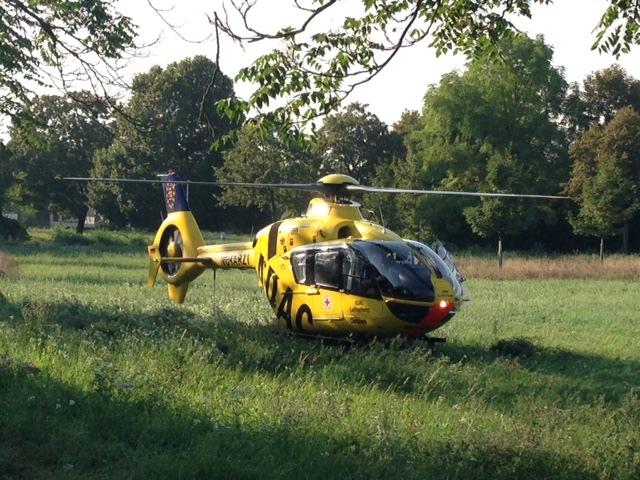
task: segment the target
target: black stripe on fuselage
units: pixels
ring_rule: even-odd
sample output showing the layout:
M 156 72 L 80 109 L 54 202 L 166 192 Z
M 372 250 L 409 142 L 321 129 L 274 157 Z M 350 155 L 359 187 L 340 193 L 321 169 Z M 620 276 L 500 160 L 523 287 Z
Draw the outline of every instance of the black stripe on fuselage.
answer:
M 272 224 L 269 231 L 268 238 L 268 252 L 267 259 L 271 259 L 275 255 L 277 251 L 277 239 L 279 227 L 282 222 L 283 221 L 279 221 Z

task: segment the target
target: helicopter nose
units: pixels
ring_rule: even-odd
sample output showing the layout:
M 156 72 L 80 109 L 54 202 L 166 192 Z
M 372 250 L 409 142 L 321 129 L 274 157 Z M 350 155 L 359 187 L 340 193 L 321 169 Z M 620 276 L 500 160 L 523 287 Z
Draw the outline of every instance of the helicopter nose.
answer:
M 414 327 L 413 326 L 406 329 L 405 333 L 407 336 L 414 337 L 420 336 L 443 325 L 455 315 L 456 311 L 455 303 L 453 298 L 442 298 L 436 300 L 433 306 L 422 320 L 418 326 Z
M 455 304 L 453 299 L 441 299 L 436 302 L 427 315 L 425 316 L 420 325 L 429 329 L 434 329 L 444 324 L 456 313 Z

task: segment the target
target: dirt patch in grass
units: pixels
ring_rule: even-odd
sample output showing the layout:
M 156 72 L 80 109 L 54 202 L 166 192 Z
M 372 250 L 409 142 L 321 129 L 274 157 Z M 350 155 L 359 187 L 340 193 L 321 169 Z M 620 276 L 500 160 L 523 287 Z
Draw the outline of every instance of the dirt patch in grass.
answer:
M 10 255 L 0 251 L 0 277 L 3 277 L 15 274 L 17 271 L 17 263 L 14 257 Z

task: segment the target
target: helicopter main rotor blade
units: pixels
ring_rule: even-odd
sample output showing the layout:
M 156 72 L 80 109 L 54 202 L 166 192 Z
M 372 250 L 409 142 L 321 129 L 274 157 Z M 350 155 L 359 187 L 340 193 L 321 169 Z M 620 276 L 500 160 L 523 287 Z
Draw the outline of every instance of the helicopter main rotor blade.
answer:
M 113 183 L 135 183 L 158 184 L 165 184 L 170 183 L 174 184 L 197 185 L 202 185 L 218 187 L 234 186 L 238 187 L 255 188 L 277 188 L 308 191 L 323 191 L 323 184 L 295 184 L 281 183 L 277 184 L 267 183 L 231 182 L 198 181 L 182 180 L 148 179 L 111 178 L 91 177 L 63 177 L 64 180 L 75 181 L 79 181 Z
M 363 192 L 382 193 L 392 193 L 421 194 L 426 195 L 430 194 L 464 196 L 485 197 L 500 197 L 523 198 L 560 199 L 568 199 L 569 197 L 563 196 L 547 195 L 525 194 L 502 193 L 482 192 L 451 191 L 437 190 L 426 190 L 408 189 L 366 186 L 362 185 L 345 185 L 344 188 L 349 193 Z
M 429 194 L 462 196 L 485 197 L 528 198 L 551 199 L 568 199 L 570 197 L 554 195 L 521 194 L 507 193 L 430 190 L 407 189 L 388 187 L 379 187 L 349 184 L 337 185 L 318 183 L 301 184 L 297 183 L 266 183 L 232 182 L 197 181 L 183 180 L 149 179 L 110 178 L 95 177 L 63 177 L 64 180 L 77 181 L 88 181 L 114 183 L 133 183 L 164 184 L 168 183 L 190 185 L 199 185 L 221 187 L 264 188 L 273 188 L 306 191 L 311 191 L 323 193 L 336 193 L 340 191 L 348 194 L 364 192 L 429 195 Z
M 239 182 L 219 182 L 218 185 L 223 186 L 231 186 L 253 188 L 277 188 L 294 190 L 313 191 L 323 191 L 324 186 L 321 184 L 299 184 L 279 183 L 275 184 L 271 183 L 261 183 Z

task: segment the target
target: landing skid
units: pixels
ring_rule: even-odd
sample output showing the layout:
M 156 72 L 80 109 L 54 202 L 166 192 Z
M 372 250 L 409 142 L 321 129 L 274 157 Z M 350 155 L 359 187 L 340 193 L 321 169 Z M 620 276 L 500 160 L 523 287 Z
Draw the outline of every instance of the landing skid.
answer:
M 426 336 L 426 335 L 418 339 L 423 340 L 427 342 L 431 345 L 447 342 L 445 337 L 434 337 Z
M 349 336 L 345 337 L 320 335 L 300 332 L 284 331 L 276 329 L 273 331 L 277 335 L 281 335 L 292 336 L 292 337 L 319 341 L 328 345 L 343 346 L 360 346 L 368 344 L 372 342 L 383 340 L 392 340 L 389 338 L 381 339 L 377 337 Z M 445 337 L 434 337 L 425 335 L 423 336 L 414 338 L 408 337 L 404 337 L 404 339 L 410 342 L 415 340 L 426 341 L 430 346 L 447 342 Z

